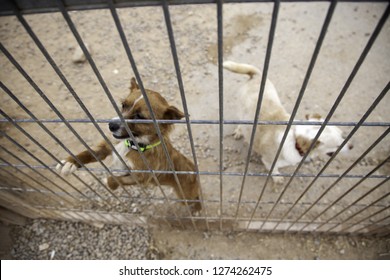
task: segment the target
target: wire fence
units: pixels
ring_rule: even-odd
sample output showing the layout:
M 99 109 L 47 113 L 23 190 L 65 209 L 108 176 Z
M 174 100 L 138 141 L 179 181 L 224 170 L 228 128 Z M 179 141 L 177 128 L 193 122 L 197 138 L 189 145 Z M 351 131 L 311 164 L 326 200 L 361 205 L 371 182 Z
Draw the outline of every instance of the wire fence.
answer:
M 298 121 L 301 107 L 322 52 L 339 5 L 338 1 L 325 2 L 324 20 L 320 26 L 306 70 L 302 70 L 303 81 L 291 107 L 291 115 L 289 121 L 271 121 L 259 119 L 267 78 L 277 57 L 273 56 L 283 4 L 278 1 L 146 1 L 33 1 L 0 1 L 1 39 L 1 92 L 0 206 L 23 216 L 107 223 L 135 223 L 149 226 L 164 223 L 185 229 L 275 232 L 308 232 L 388 236 L 390 232 L 389 199 L 390 190 L 389 141 L 390 121 L 388 117 L 389 65 L 388 56 L 381 59 L 375 71 L 384 71 L 387 80 L 377 79 L 376 83 L 382 86 L 379 92 L 374 89 L 369 92 L 371 103 L 361 108 L 354 104 L 349 104 L 360 116 L 340 121 L 332 121 L 357 78 L 368 57 L 379 48 L 387 48 L 389 40 L 388 23 L 389 5 L 377 2 L 381 14 L 375 17 L 375 25 L 371 32 L 364 34 L 365 42 L 356 60 L 347 62 L 351 69 L 322 121 Z M 257 109 L 252 120 L 230 118 L 231 86 L 235 84 L 221 66 L 226 56 L 227 34 L 230 26 L 224 16 L 228 8 L 237 9 L 240 5 L 264 9 L 269 16 L 265 35 L 264 56 L 255 59 L 263 62 L 257 104 Z M 202 97 L 194 96 L 191 78 L 181 44 L 193 35 L 180 31 L 181 23 L 174 20 L 177 15 L 185 12 L 189 16 L 202 9 L 210 9 L 215 18 L 207 18 L 215 28 L 215 64 L 209 63 L 213 73 L 207 70 L 206 75 L 216 79 L 214 97 L 204 97 L 206 103 L 198 102 Z M 103 13 L 98 15 L 96 25 L 103 15 L 111 24 L 103 38 L 98 29 L 89 31 L 103 41 L 114 41 L 122 57 L 120 63 L 136 80 L 151 116 L 150 120 L 126 120 L 117 101 L 129 84 L 129 77 L 117 85 L 105 78 L 108 74 L 99 58 L 99 50 L 91 51 L 80 29 L 92 19 L 86 10 L 102 9 Z M 138 152 L 146 170 L 131 169 L 118 152 L 107 128 L 110 121 L 109 114 L 117 115 L 132 140 L 136 142 L 128 124 L 148 123 L 153 125 L 160 140 L 169 170 L 153 170 L 143 152 Z M 297 125 L 316 125 L 320 127 L 311 144 L 299 164 L 285 169 L 279 175 L 273 172 L 290 130 Z M 177 95 L 171 94 L 169 86 L 165 87 L 170 102 L 180 104 L 185 116 L 183 120 L 158 120 L 144 88 L 165 88 L 154 80 L 155 75 L 163 78 L 169 75 L 167 83 L 177 83 Z M 266 170 L 258 160 L 254 150 L 256 130 L 261 126 L 284 126 L 285 130 L 270 170 Z M 159 182 L 160 174 L 172 174 L 181 190 L 179 175 L 195 175 L 201 183 L 200 198 L 204 207 L 198 214 L 191 211 L 188 201 L 176 197 L 169 188 Z M 154 73 L 144 62 L 150 62 L 149 54 L 136 44 L 133 37 L 144 36 L 148 31 L 148 25 L 161 27 L 162 21 L 166 41 L 149 42 L 156 49 L 167 47 L 167 55 L 159 59 L 169 66 L 169 73 Z M 308 155 L 327 126 L 338 126 L 348 131 L 344 141 L 330 157 L 308 161 Z M 175 169 L 170 153 L 161 131 L 161 124 L 175 124 L 178 131 L 173 137 L 173 144 L 194 163 L 194 171 L 179 171 Z M 150 175 L 155 187 L 144 186 L 139 182 L 133 187 L 124 186 L 114 191 L 108 188 L 104 179 L 109 174 L 115 179 L 117 172 Z M 58 57 L 69 51 L 55 41 L 74 40 L 81 49 L 90 70 L 82 66 L 68 65 Z M 53 13 L 54 20 L 64 22 L 59 28 L 67 32 L 55 38 L 34 31 L 34 26 L 42 23 L 39 13 Z M 115 169 L 100 159 L 91 146 L 99 138 L 105 140 L 126 169 Z M 251 135 L 247 146 L 231 139 L 231 131 L 235 125 L 252 126 Z M 63 176 L 56 171 L 56 166 L 69 155 L 82 167 L 70 176 Z M 140 12 L 141 28 L 131 25 L 122 13 L 146 8 L 145 13 Z M 86 149 L 98 163 L 86 166 L 75 155 Z M 346 159 L 341 154 L 342 149 L 355 140 L 356 147 Z M 272 180 L 273 176 L 285 178 L 285 184 L 275 189 Z M 88 90 L 90 86 L 98 89 L 100 98 Z M 37 56 L 45 58 L 33 65 L 30 60 Z M 24 33 L 24 37 L 11 37 L 12 32 Z M 204 33 L 202 26 L 194 24 L 192 28 Z M 198 112 L 210 111 L 204 119 Z M 87 72 L 92 70 L 93 82 L 88 76 Z M 149 13 L 158 14 L 156 22 Z M 342 61 L 333 67 L 344 67 Z M 201 61 L 196 67 L 207 67 Z M 362 3 L 356 3 L 355 13 Z

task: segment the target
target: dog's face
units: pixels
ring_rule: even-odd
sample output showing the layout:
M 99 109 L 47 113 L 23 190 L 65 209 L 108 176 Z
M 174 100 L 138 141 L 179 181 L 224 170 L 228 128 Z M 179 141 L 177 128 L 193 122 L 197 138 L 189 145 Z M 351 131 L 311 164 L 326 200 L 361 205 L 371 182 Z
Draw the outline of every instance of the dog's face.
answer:
M 342 131 L 336 126 L 326 126 L 316 143 L 314 147 L 313 152 L 318 154 L 332 156 L 337 149 L 341 146 L 345 139 L 342 135 Z M 318 132 L 321 126 L 313 125 L 302 125 L 300 126 L 296 126 L 295 134 L 296 136 L 297 145 L 301 147 L 303 152 L 306 153 L 311 144 L 312 141 Z M 312 121 L 324 121 L 319 115 L 315 114 L 311 116 L 307 114 L 306 119 Z M 342 148 L 340 152 L 345 152 L 352 149 L 353 145 L 349 143 Z
M 130 93 L 122 102 L 122 114 L 125 120 L 148 120 L 152 119 L 151 115 L 141 92 L 134 78 L 131 79 Z M 170 106 L 166 100 L 158 93 L 151 90 L 145 89 L 146 94 L 150 102 L 153 112 L 157 120 L 178 120 L 184 117 L 184 115 L 180 110 L 173 106 Z M 158 138 L 157 132 L 153 123 L 127 123 L 128 127 L 137 141 L 145 144 L 149 144 Z M 121 124 L 118 118 L 117 118 L 109 123 L 109 128 L 115 138 L 120 139 L 130 138 L 124 124 Z M 158 124 L 162 135 L 167 135 L 172 128 L 172 124 Z

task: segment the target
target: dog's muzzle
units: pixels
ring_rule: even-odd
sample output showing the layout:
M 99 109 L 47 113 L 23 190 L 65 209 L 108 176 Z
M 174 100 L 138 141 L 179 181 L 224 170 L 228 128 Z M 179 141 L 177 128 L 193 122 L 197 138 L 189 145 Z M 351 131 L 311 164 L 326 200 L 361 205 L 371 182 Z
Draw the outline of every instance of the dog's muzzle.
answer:
M 115 117 L 117 118 L 114 118 L 108 123 L 109 129 L 112 133 L 115 138 L 119 139 L 123 139 L 128 137 L 128 135 L 125 130 L 119 118 Z
M 108 125 L 109 126 L 109 130 L 112 132 L 114 132 L 120 129 L 121 125 L 119 121 L 110 121 Z

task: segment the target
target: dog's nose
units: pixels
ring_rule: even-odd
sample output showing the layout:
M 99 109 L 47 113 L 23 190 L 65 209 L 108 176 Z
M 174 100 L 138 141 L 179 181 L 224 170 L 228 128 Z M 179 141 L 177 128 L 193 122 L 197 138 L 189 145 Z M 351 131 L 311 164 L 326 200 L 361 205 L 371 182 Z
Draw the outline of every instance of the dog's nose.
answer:
M 348 143 L 348 149 L 351 150 L 354 148 L 354 145 L 350 143 L 349 145 Z
M 109 129 L 112 133 L 113 132 L 117 131 L 120 127 L 120 123 L 119 122 L 115 122 L 111 121 L 113 122 L 109 122 Z

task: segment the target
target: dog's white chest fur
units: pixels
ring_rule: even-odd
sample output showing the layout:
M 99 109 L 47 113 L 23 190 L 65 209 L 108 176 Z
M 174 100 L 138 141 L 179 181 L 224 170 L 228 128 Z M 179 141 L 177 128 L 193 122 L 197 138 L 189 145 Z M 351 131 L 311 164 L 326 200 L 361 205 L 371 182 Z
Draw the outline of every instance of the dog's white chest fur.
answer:
M 123 162 L 127 165 L 130 169 L 134 169 L 134 165 L 132 161 L 128 158 L 126 156 L 129 151 L 129 148 L 125 145 L 123 141 L 122 141 L 115 145 L 115 149 L 122 159 L 123 163 L 118 157 L 114 151 L 112 155 L 113 157 L 111 167 L 112 169 L 117 170 L 124 170 L 122 171 L 115 171 L 115 175 L 119 176 L 120 175 L 124 175 L 128 173 L 128 171 L 124 171 L 127 169 Z

